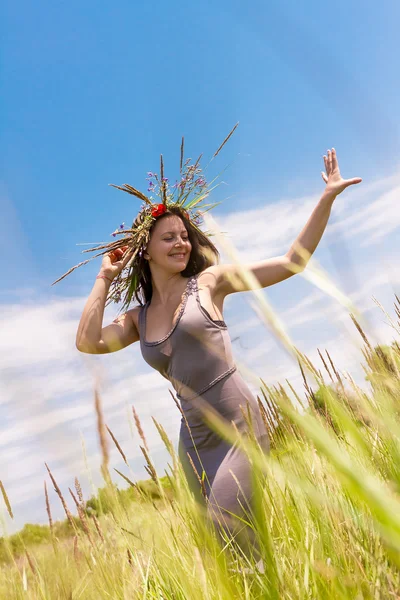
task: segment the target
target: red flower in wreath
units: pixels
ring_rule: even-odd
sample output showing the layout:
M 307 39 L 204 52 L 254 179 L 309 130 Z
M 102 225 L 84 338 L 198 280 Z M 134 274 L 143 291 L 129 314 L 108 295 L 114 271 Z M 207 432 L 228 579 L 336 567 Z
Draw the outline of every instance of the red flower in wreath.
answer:
M 162 215 L 166 212 L 166 206 L 163 203 L 153 206 L 151 213 L 153 217 L 158 217 Z

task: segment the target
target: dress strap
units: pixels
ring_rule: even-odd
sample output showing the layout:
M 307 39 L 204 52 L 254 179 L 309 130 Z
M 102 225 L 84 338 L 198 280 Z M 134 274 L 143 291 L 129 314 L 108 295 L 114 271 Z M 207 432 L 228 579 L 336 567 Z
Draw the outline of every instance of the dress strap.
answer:
M 146 304 L 142 305 L 140 306 L 138 318 L 139 332 L 140 338 L 142 338 L 144 330 L 144 323 L 145 313 Z

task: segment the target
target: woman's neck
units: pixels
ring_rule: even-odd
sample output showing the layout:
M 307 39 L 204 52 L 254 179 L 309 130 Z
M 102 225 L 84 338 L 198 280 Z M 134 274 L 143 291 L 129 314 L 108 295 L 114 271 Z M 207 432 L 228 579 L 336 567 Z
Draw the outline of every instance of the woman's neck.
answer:
M 166 306 L 175 299 L 180 298 L 186 286 L 187 278 L 183 277 L 180 273 L 162 273 L 152 274 L 152 295 L 151 302 L 153 305 Z

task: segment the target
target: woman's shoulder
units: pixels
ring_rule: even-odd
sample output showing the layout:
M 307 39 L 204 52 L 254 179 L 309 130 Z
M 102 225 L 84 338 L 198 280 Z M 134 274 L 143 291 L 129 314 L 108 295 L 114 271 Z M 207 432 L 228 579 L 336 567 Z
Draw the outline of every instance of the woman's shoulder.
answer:
M 125 315 L 132 320 L 138 332 L 139 332 L 139 317 L 140 313 L 143 308 L 143 305 L 138 305 L 131 308 L 126 311 Z
M 208 267 L 196 275 L 197 281 L 199 286 L 207 288 L 212 296 L 219 294 L 221 290 L 221 285 L 224 279 L 224 265 L 217 264 Z
M 217 264 L 216 265 L 212 265 L 197 273 L 196 278 L 199 279 L 209 280 L 213 279 L 220 274 L 223 269 L 223 265 Z

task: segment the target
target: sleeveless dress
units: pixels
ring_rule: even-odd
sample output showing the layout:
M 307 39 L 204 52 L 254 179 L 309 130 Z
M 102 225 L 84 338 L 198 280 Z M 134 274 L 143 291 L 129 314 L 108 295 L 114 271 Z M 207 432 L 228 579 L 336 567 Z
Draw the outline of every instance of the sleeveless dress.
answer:
M 225 321 L 214 321 L 200 302 L 197 279 L 197 275 L 189 278 L 182 299 L 181 307 L 172 329 L 162 339 L 151 342 L 146 341 L 146 316 L 149 302 L 140 308 L 139 327 L 141 353 L 145 361 L 172 383 L 190 429 L 190 434 L 183 416 L 181 420 L 178 454 L 191 490 L 200 504 L 205 503 L 200 484 L 187 455 L 189 454 L 200 477 L 205 470 L 204 482 L 207 498 L 207 515 L 231 534 L 235 534 L 238 523 L 243 530 L 243 523 L 229 516 L 228 512 L 244 516 L 242 506 L 251 508 L 251 466 L 244 451 L 222 439 L 203 420 L 199 405 L 205 402 L 230 424 L 232 420 L 241 434 L 249 430 L 240 408 L 241 404 L 246 414 L 250 411 L 253 430 L 263 450 L 269 452 L 269 438 L 256 400 L 240 375 L 233 360 L 230 336 Z M 237 535 L 237 540 L 246 552 L 249 537 L 253 539 L 252 533 L 247 531 L 241 543 L 239 537 L 244 534 Z M 234 473 L 239 483 L 240 488 L 230 472 Z

